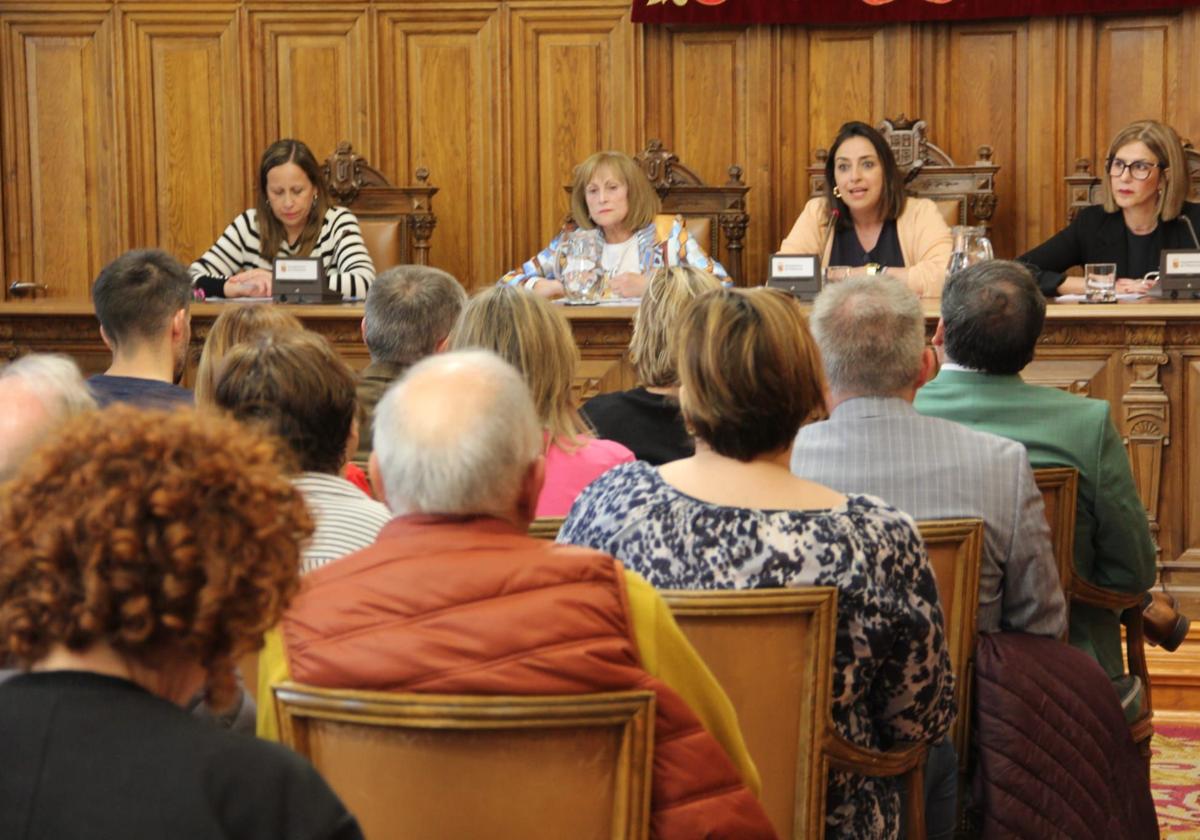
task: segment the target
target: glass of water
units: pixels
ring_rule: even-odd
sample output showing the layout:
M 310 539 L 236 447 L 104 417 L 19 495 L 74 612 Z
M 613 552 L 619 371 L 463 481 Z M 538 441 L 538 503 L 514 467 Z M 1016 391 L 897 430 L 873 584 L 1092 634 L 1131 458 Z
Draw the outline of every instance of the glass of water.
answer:
M 1117 268 L 1115 263 L 1093 263 L 1085 265 L 1084 270 L 1086 301 L 1092 303 L 1107 303 L 1116 301 L 1116 280 Z

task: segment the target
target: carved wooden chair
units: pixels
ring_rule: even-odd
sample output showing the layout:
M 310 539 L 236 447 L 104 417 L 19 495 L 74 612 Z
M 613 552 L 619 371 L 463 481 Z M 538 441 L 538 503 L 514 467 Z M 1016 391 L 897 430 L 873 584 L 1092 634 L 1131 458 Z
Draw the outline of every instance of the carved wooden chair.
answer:
M 924 837 L 923 771 L 926 752 L 925 744 L 900 745 L 885 753 L 862 748 L 847 741 L 835 731 L 830 713 L 837 591 L 832 586 L 780 589 L 692 591 L 662 591 L 679 626 L 730 697 L 750 753 L 762 778 L 762 804 L 781 838 L 806 838 L 823 836 L 826 779 L 830 768 L 875 776 L 906 776 L 910 807 L 907 820 L 908 837 Z
M 968 763 L 972 689 L 974 681 L 974 659 L 977 636 L 977 620 L 980 570 L 983 542 L 983 521 L 977 518 L 946 520 L 924 520 L 917 523 L 933 568 L 944 618 L 946 639 L 952 669 L 956 677 L 955 691 L 958 714 L 951 731 L 961 770 L 965 772 Z
M 428 184 L 429 171 L 422 167 L 416 170 L 417 185 L 404 187 L 392 186 L 380 172 L 354 151 L 348 141 L 342 141 L 321 167 L 327 187 L 335 202 L 352 210 L 359 220 L 364 242 L 378 273 L 399 264 L 429 264 L 430 241 L 437 219 L 431 210 L 432 198 L 439 189 Z
M 1077 470 L 1070 467 L 1034 469 L 1035 480 L 1042 494 L 1047 518 L 1051 528 L 1051 539 L 1069 609 L 1074 602 L 1119 612 L 1125 634 L 1127 672 L 1141 679 L 1143 690 L 1142 712 L 1130 724 L 1131 732 L 1149 771 L 1150 747 L 1153 734 L 1153 713 L 1150 678 L 1146 661 L 1143 625 L 1143 604 L 1145 593 L 1127 593 L 1095 586 L 1076 574 L 1074 564 L 1074 536 L 1078 478 Z
M 1078 158 L 1075 163 L 1074 172 L 1066 177 L 1068 199 L 1067 208 L 1068 222 L 1072 221 L 1081 209 L 1102 202 L 1101 186 L 1103 173 L 1094 173 L 1091 159 L 1086 158 Z M 1193 148 L 1191 142 L 1184 140 L 1184 148 L 1189 180 L 1188 202 L 1200 202 L 1200 152 Z
M 742 168 L 735 164 L 728 168 L 729 180 L 724 186 L 708 186 L 672 152 L 665 148 L 660 140 L 651 139 L 645 149 L 632 156 L 653 186 L 661 201 L 661 212 L 654 218 L 659 240 L 665 239 L 672 228 L 676 214 L 684 217 L 689 235 L 704 247 L 705 252 L 722 263 L 730 276 L 738 285 L 744 285 L 743 264 L 744 237 L 749 218 L 746 212 L 745 195 L 749 189 L 742 179 Z M 725 248 L 721 249 L 718 231 L 724 234 Z M 569 215 L 565 223 L 569 226 L 575 223 Z M 570 193 L 571 185 L 564 187 Z
M 956 164 L 947 153 L 928 139 L 926 121 L 922 119 L 908 120 L 903 114 L 894 119 L 884 119 L 877 127 L 887 141 L 905 178 L 905 190 L 910 195 L 934 200 L 948 225 L 970 225 L 989 226 L 996 207 L 995 177 L 999 167 L 992 162 L 993 148 L 987 145 L 979 146 L 976 163 L 969 165 Z M 816 152 L 814 163 L 808 167 L 811 197 L 826 196 L 824 171 L 829 151 L 820 147 Z
M 562 696 L 512 696 L 496 697 L 407 694 L 324 689 L 287 683 L 274 687 L 282 742 L 309 759 L 358 819 L 366 837 L 458 838 L 484 836 L 496 840 L 554 837 L 643 840 L 648 837 L 654 714 L 654 693 L 638 691 Z

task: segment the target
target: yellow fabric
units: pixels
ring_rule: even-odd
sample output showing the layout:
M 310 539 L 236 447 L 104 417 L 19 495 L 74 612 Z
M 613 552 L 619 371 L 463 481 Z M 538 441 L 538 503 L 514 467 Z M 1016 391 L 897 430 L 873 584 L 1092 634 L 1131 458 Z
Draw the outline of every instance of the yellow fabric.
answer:
M 705 727 L 725 750 L 753 794 L 759 797 L 761 790 L 760 778 L 744 742 L 733 707 L 722 688 L 679 629 L 665 602 L 649 583 L 636 573 L 625 570 L 625 580 L 635 641 L 644 670 L 661 680 L 683 698 Z M 257 736 L 268 740 L 279 741 L 279 729 L 271 686 L 289 680 L 290 676 L 282 635 L 277 627 L 268 632 L 259 659 L 258 686 Z
M 903 213 L 896 219 L 897 235 L 908 272 L 907 284 L 919 297 L 940 298 L 946 273 L 953 247 L 952 234 L 937 206 L 931 200 L 908 196 Z M 825 198 L 817 197 L 808 202 L 789 233 L 780 245 L 778 253 L 813 254 L 820 253 L 823 264 L 827 265 L 833 246 L 833 237 L 830 233 L 828 205 Z

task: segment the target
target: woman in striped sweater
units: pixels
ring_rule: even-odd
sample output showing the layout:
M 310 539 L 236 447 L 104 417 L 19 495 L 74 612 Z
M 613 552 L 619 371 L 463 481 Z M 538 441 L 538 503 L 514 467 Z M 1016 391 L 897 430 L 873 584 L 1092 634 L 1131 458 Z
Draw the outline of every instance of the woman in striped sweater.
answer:
M 196 287 L 209 297 L 270 296 L 272 285 L 272 261 L 277 257 L 314 257 L 322 260 L 331 289 L 352 297 L 364 297 L 375 276 L 374 266 L 364 244 L 357 219 L 349 210 L 333 205 L 325 189 L 319 166 L 308 147 L 299 140 L 283 139 L 272 144 L 261 157 L 257 206 L 239 214 L 210 248 L 189 267 Z

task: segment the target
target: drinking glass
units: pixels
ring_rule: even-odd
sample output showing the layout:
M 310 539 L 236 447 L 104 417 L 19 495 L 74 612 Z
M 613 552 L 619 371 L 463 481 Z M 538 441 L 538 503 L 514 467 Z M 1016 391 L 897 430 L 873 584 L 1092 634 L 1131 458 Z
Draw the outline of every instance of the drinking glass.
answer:
M 602 262 L 604 244 L 598 230 L 574 230 L 564 237 L 556 252 L 556 261 L 567 301 L 571 303 L 592 303 L 600 299 L 606 286 Z
M 1116 301 L 1116 278 L 1117 268 L 1115 263 L 1093 263 L 1085 265 L 1084 270 L 1086 300 L 1091 303 L 1104 303 Z

